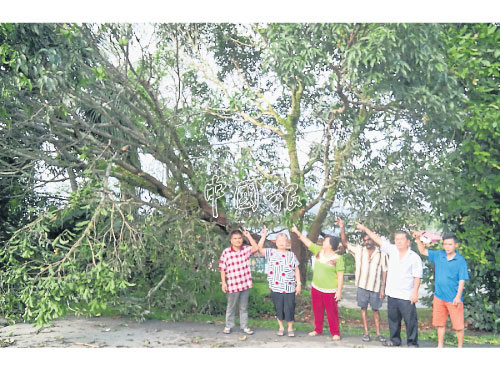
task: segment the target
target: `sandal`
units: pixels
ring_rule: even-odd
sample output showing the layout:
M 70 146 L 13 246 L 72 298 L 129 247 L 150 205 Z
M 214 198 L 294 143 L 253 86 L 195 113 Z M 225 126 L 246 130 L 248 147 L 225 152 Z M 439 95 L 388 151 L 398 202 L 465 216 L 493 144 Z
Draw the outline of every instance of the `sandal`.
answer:
M 314 336 L 321 335 L 315 331 L 311 331 L 313 332 L 309 332 L 308 335 L 310 336 Z
M 362 339 L 362 341 L 367 342 L 371 341 L 370 335 L 368 334 L 363 334 Z
M 382 335 L 378 335 L 376 338 L 377 341 L 382 342 L 382 343 L 387 341 L 387 339 Z
M 248 335 L 252 335 L 254 334 L 254 330 L 253 332 L 250 328 L 246 328 L 242 331 Z
M 294 330 L 289 330 L 288 333 L 288 337 L 295 337 Z
M 231 332 L 231 328 L 227 327 L 225 327 L 223 331 L 224 334 L 230 334 Z
M 388 341 L 382 342 L 383 346 L 389 347 L 398 346 L 396 345 L 391 341 L 390 340 Z
M 276 334 L 279 336 L 284 336 L 284 329 L 279 329 Z
M 340 341 L 341 339 L 339 335 L 334 335 L 333 337 L 332 335 L 332 340 L 335 341 Z

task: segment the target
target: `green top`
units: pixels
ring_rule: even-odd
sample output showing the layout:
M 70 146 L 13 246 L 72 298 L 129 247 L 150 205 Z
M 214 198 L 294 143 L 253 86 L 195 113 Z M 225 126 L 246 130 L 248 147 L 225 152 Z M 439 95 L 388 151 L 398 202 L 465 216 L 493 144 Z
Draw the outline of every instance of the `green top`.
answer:
M 314 265 L 313 278 L 312 283 L 319 288 L 326 289 L 336 289 L 338 285 L 337 278 L 337 272 L 343 273 L 345 269 L 343 256 L 339 256 L 335 266 L 333 266 L 316 261 Z M 321 250 L 321 246 L 320 246 L 312 242 L 308 249 L 315 255 Z

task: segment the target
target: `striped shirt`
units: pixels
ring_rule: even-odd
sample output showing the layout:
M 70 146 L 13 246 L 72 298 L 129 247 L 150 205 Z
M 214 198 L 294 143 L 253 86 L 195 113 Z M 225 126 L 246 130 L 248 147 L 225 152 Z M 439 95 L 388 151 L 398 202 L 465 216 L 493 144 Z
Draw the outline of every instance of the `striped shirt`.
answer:
M 386 254 L 381 252 L 379 248 L 375 248 L 370 256 L 367 248 L 363 246 L 359 245 L 348 244 L 347 251 L 354 255 L 356 268 L 355 269 L 355 286 L 373 292 L 379 292 L 381 287 L 381 272 L 387 272 L 388 266 L 388 259 Z
M 219 264 L 219 269 L 224 272 L 225 270 L 227 282 L 227 293 L 233 293 L 243 291 L 252 287 L 252 282 L 249 259 L 252 252 L 252 247 L 244 244 L 241 249 L 238 251 L 233 250 L 232 247 L 228 247 L 222 252 Z

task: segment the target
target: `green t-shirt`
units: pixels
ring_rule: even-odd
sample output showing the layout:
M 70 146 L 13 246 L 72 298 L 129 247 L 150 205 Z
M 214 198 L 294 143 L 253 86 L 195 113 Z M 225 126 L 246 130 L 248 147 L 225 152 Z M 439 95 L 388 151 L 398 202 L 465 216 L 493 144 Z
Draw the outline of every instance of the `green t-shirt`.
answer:
M 312 283 L 319 288 L 326 289 L 336 289 L 338 285 L 337 278 L 337 272 L 343 273 L 345 269 L 344 261 L 343 256 L 339 256 L 335 266 L 330 265 L 315 261 L 313 274 L 313 278 Z M 321 250 L 321 246 L 320 246 L 312 242 L 308 249 L 315 255 Z

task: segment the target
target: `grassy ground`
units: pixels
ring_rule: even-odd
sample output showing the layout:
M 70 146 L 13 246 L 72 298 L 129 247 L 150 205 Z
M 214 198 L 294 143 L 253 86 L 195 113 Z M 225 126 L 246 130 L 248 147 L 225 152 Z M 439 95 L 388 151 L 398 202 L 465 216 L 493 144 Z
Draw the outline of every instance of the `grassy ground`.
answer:
M 305 289 L 296 300 L 296 320 L 294 326 L 297 331 L 309 332 L 314 329 L 310 290 Z M 339 310 L 341 335 L 362 335 L 364 331 L 362 323 L 360 309 L 346 308 L 340 307 Z M 435 329 L 432 325 L 432 308 L 418 308 L 419 339 L 438 342 Z M 464 343 L 500 345 L 500 336 L 495 334 L 466 329 Z M 278 325 L 272 311 L 268 313 L 260 314 L 253 312 L 249 309 L 249 325 L 253 328 L 260 328 L 277 329 Z M 268 304 L 268 309 L 272 310 L 272 303 L 270 305 L 268 283 L 263 279 L 256 279 L 253 285 L 253 298 L 261 298 L 257 303 L 264 301 Z M 182 317 L 182 321 L 205 322 L 211 322 L 223 325 L 225 320 L 224 315 L 189 314 Z M 153 309 L 150 313 L 145 315 L 146 319 L 155 319 L 167 321 L 173 320 L 169 313 L 158 309 Z M 380 310 L 381 334 L 389 338 L 387 310 Z M 456 345 L 455 335 L 451 328 L 447 328 L 445 339 L 445 345 Z M 370 334 L 373 338 L 376 334 L 374 327 L 373 314 L 369 310 L 368 317 L 368 324 L 370 328 Z M 101 315 L 117 315 L 116 311 L 109 309 Z M 325 317 L 325 323 L 324 330 L 328 330 L 328 324 Z M 402 338 L 406 338 L 403 322 Z

